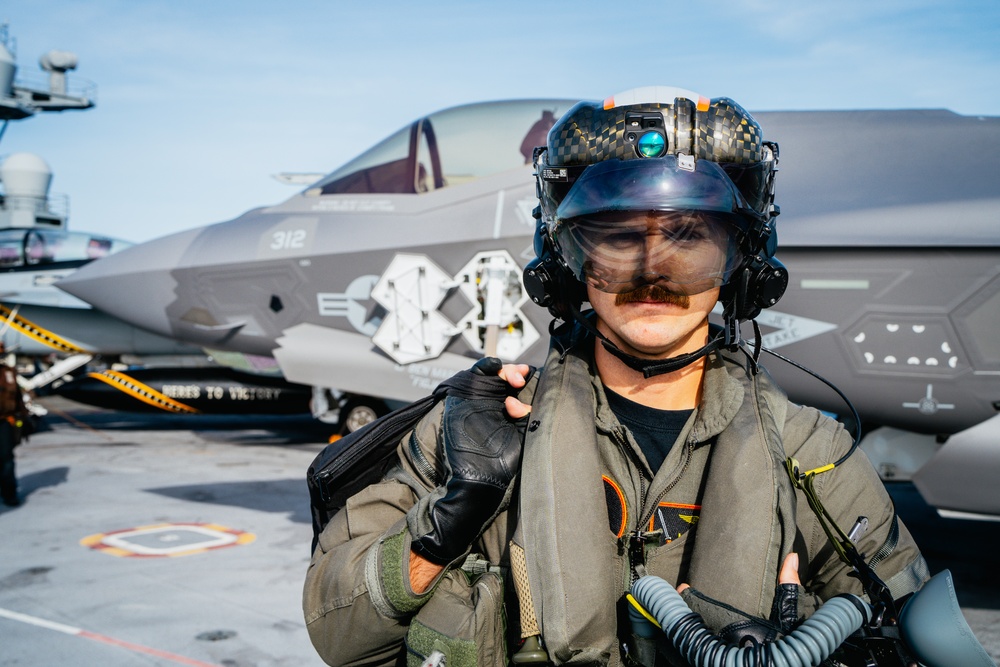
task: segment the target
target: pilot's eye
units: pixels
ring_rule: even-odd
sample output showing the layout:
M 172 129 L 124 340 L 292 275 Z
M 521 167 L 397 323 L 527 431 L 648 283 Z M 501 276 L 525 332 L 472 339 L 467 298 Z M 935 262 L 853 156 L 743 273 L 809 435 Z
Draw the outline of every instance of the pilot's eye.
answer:
M 641 245 L 643 241 L 641 234 L 630 231 L 621 231 L 617 232 L 609 232 L 601 237 L 599 244 L 618 249 L 629 249 Z
M 708 239 L 709 237 L 708 231 L 703 223 L 693 222 L 686 222 L 671 226 L 662 230 L 664 237 L 675 242 L 696 242 Z

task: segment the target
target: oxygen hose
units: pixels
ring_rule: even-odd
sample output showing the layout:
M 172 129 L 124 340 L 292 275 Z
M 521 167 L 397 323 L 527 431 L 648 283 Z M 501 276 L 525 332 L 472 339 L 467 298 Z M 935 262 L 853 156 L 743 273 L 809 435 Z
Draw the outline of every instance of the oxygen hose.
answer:
M 802 667 L 818 665 L 832 654 L 848 636 L 870 620 L 869 608 L 858 598 L 836 597 L 829 600 L 790 634 L 770 644 L 757 644 L 741 647 L 732 646 L 715 636 L 704 624 L 700 617 L 693 613 L 673 586 L 658 577 L 645 575 L 633 585 L 632 594 L 659 625 L 677 649 L 693 667 L 736 667 L 742 665 L 768 667 Z

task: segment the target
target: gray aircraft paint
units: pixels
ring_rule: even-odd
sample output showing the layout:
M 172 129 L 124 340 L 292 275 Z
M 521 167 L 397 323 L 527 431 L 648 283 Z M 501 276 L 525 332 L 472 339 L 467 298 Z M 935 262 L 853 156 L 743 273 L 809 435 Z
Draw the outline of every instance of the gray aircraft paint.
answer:
M 764 341 L 822 374 L 849 394 L 866 422 L 922 433 L 952 434 L 991 420 L 1000 402 L 1000 230 L 1000 186 L 993 167 L 1000 150 L 1000 118 L 965 117 L 943 110 L 893 111 L 756 112 L 766 136 L 781 146 L 777 186 L 779 253 L 792 275 L 788 290 L 774 311 L 760 317 Z M 418 362 L 427 374 L 410 373 L 371 343 L 386 309 L 363 295 L 398 255 L 422 255 L 452 277 L 478 252 L 503 249 L 522 266 L 531 255 L 533 221 L 527 213 L 535 194 L 530 165 L 418 194 L 316 194 L 313 187 L 278 205 L 252 210 L 239 218 L 143 244 L 94 263 L 58 284 L 74 295 L 139 326 L 200 345 L 276 357 L 288 380 L 406 400 L 421 394 L 452 369 L 465 366 L 480 353 L 460 334 L 450 338 L 439 357 Z M 828 388 L 798 370 L 765 358 L 768 367 L 795 400 L 842 413 L 845 407 Z M 455 287 L 430 310 L 457 324 L 473 304 Z M 519 358 L 539 363 L 550 316 L 528 303 L 522 312 L 543 337 Z M 534 101 L 535 109 L 566 109 L 568 101 Z M 111 287 L 126 279 L 134 294 L 124 299 Z M 977 501 L 975 511 L 1000 512 L 1000 499 L 988 507 Z

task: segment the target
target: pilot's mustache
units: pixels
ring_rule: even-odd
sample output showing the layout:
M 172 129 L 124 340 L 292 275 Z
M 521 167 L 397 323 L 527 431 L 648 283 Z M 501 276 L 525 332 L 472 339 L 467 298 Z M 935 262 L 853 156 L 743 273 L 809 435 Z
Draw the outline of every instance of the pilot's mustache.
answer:
M 690 298 L 686 295 L 673 293 L 658 285 L 652 284 L 646 284 L 627 292 L 617 294 L 615 301 L 616 305 L 621 305 L 638 302 L 648 302 L 665 303 L 675 305 L 685 309 L 690 308 Z

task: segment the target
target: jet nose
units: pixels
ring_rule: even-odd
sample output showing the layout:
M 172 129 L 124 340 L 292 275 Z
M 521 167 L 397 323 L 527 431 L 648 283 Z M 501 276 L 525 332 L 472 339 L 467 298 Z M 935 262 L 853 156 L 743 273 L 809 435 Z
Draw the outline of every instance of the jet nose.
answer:
M 165 308 L 175 299 L 176 282 L 171 274 L 179 266 L 185 253 L 197 236 L 200 230 L 191 230 L 136 245 L 104 258 L 91 262 L 55 284 L 61 289 L 103 311 L 136 326 L 169 337 L 173 336 Z

